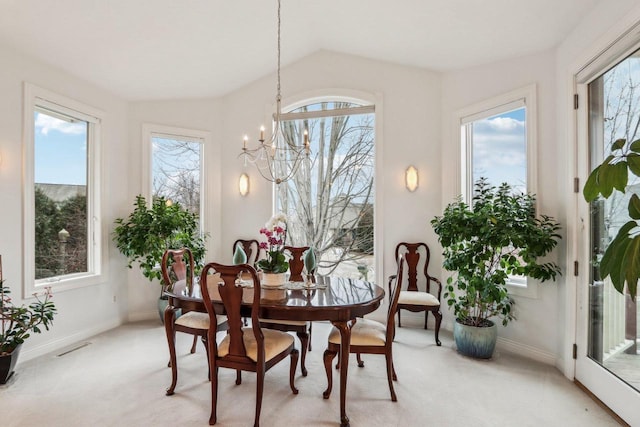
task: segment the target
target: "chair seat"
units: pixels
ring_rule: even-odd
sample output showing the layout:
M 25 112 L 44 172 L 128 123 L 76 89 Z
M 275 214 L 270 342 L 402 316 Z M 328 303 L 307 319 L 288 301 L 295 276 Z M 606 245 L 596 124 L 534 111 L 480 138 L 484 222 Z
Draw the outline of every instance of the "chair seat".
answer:
M 264 319 L 260 318 L 259 321 L 261 323 L 269 324 L 267 323 L 276 324 L 288 325 L 297 326 L 306 326 L 308 322 L 306 321 L 285 320 L 273 319 Z
M 265 362 L 268 361 L 285 350 L 293 344 L 294 340 L 293 336 L 285 332 L 267 329 L 262 329 L 264 337 L 265 357 Z M 247 356 L 256 363 L 257 361 L 257 346 L 254 334 L 252 328 L 243 328 L 243 339 Z M 230 335 L 226 335 L 218 346 L 218 357 L 225 357 L 229 352 Z
M 425 292 L 415 291 L 401 291 L 399 296 L 398 305 L 407 304 L 411 305 L 432 306 L 440 306 L 440 303 L 437 298 L 433 295 Z
M 350 344 L 356 346 L 384 346 L 386 342 L 386 326 L 379 322 L 371 320 L 358 318 L 356 323 L 351 330 L 351 335 Z M 339 330 L 337 328 L 333 327 L 328 339 L 330 343 L 341 345 L 341 338 Z
M 209 315 L 205 313 L 193 311 L 189 311 L 176 319 L 175 324 L 178 325 L 190 328 L 208 330 L 209 326 Z M 226 316 L 217 316 L 216 318 L 218 326 L 219 325 L 227 321 Z

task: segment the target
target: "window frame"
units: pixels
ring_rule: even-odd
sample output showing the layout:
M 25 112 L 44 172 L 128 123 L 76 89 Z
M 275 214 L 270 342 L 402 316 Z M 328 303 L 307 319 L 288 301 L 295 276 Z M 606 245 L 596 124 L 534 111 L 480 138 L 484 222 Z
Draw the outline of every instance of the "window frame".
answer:
M 460 151 L 459 162 L 459 191 L 465 201 L 470 202 L 474 183 L 470 181 L 473 174 L 471 140 L 466 134 L 468 128 L 464 125 L 480 120 L 525 107 L 526 167 L 526 187 L 528 193 L 537 194 L 537 101 L 536 96 L 537 88 L 535 83 L 488 99 L 464 108 L 454 113 L 454 125 Z M 507 281 L 508 290 L 514 295 L 532 298 L 538 298 L 538 282 L 533 279 L 515 277 Z
M 106 269 L 106 239 L 102 239 L 104 234 L 101 208 L 102 166 L 102 125 L 105 115 L 103 111 L 25 81 L 24 85 L 23 136 L 23 156 L 24 168 L 23 191 L 23 297 L 28 299 L 48 285 L 56 291 L 60 291 L 94 285 L 104 281 Z M 88 123 L 87 144 L 87 220 L 88 227 L 87 244 L 87 272 L 56 276 L 35 280 L 35 213 L 34 209 L 35 197 L 35 126 L 34 113 L 37 108 L 42 108 L 80 119 Z

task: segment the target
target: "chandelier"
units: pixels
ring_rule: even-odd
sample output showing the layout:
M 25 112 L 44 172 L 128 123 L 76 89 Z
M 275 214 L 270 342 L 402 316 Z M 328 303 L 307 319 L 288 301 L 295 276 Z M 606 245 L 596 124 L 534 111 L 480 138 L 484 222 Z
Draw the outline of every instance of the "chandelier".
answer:
M 248 136 L 244 135 L 242 151 L 239 156 L 243 158 L 245 167 L 249 163 L 254 164 L 264 179 L 279 184 L 293 178 L 304 159 L 308 159 L 310 155 L 310 147 L 307 130 L 304 130 L 303 143 L 299 145 L 285 139 L 282 128 L 281 115 L 281 88 L 280 67 L 281 45 L 281 0 L 278 0 L 277 17 L 277 78 L 276 111 L 273 117 L 273 125 L 270 139 L 265 140 L 265 129 L 263 125 L 260 129 L 259 145 L 254 148 L 247 148 Z

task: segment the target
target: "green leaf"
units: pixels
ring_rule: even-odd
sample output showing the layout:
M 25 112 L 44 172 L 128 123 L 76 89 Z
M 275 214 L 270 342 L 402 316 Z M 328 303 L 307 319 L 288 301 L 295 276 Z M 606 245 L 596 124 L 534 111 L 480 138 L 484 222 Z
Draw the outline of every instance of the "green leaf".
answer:
M 624 146 L 626 142 L 626 139 L 618 139 L 612 144 L 611 151 L 613 151 L 617 149 L 622 149 Z
M 624 255 L 631 240 L 629 236 L 629 231 L 633 229 L 637 224 L 633 221 L 629 221 L 621 227 L 617 235 L 606 249 L 600 264 L 600 273 L 603 278 L 610 276 L 612 283 L 618 292 L 623 293 L 625 277 L 624 268 Z
M 613 185 L 618 191 L 624 192 L 628 181 L 628 170 L 626 161 L 620 161 L 612 166 L 613 173 L 612 176 L 613 181 Z
M 583 190 L 583 196 L 587 202 L 591 202 L 596 199 L 600 192 L 598 185 L 598 176 L 600 165 L 592 171 L 587 180 Z
M 630 150 L 637 153 L 640 153 L 640 139 L 633 141 L 630 145 Z
M 633 194 L 630 199 L 629 202 L 628 209 L 629 215 L 632 219 L 636 219 L 636 220 L 640 219 L 640 198 L 637 194 Z
M 630 296 L 635 300 L 637 288 L 637 283 L 640 276 L 640 235 L 636 235 L 629 243 L 624 254 L 625 273 L 625 277 Z
M 627 159 L 628 166 L 632 173 L 638 176 L 640 176 L 640 155 L 635 153 L 632 153 L 628 154 Z

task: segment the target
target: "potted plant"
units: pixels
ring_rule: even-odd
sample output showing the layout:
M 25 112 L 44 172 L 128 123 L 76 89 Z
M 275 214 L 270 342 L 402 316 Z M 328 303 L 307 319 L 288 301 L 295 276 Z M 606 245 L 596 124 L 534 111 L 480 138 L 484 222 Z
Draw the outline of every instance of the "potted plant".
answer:
M 157 279 L 161 285 L 159 304 L 160 316 L 163 320 L 163 302 L 167 300 L 163 295 L 166 286 L 162 281 L 160 264 L 164 253 L 167 249 L 187 247 L 192 251 L 197 270 L 202 267 L 206 250 L 205 245 L 205 235 L 200 233 L 197 215 L 185 209 L 178 203 L 173 203 L 163 197 L 154 197 L 150 208 L 142 195 L 137 195 L 134 209 L 127 218 L 117 218 L 115 222 L 116 226 L 113 233 L 113 239 L 120 252 L 127 257 L 127 266 L 131 269 L 136 262 L 144 275 L 151 281 Z
M 545 215 L 535 216 L 535 196 L 528 194 L 516 194 L 508 184 L 502 184 L 497 188 L 489 185 L 484 177 L 475 184 L 475 192 L 471 207 L 460 198 L 446 207 L 442 216 L 434 218 L 431 223 L 443 248 L 443 267 L 456 274 L 448 278 L 444 296 L 449 307 L 453 308 L 456 319 L 454 326 L 454 337 L 459 352 L 474 357 L 491 358 L 497 338 L 497 329 L 493 318 L 501 319 L 503 326 L 515 318 L 512 309 L 514 301 L 509 294 L 507 284 L 509 277 L 516 275 L 534 278 L 543 281 L 554 279 L 560 272 L 559 267 L 553 262 L 542 263 L 537 260 L 547 254 L 557 245 L 559 225 L 554 219 Z
M 55 304 L 51 301 L 52 295 L 50 286 L 45 288 L 43 293 L 34 293 L 35 300 L 28 307 L 22 306 L 18 307 L 14 305 L 10 293 L 10 288 L 4 286 L 4 281 L 2 277 L 1 258 L 0 261 L 0 384 L 5 384 L 11 376 L 19 355 L 21 347 L 25 340 L 30 337 L 30 333 L 41 333 L 40 325 L 48 331 L 56 311 Z
M 273 216 L 261 230 L 260 228 L 260 234 L 265 235 L 266 241 L 259 244 L 260 249 L 266 250 L 266 258 L 259 260 L 256 264 L 263 273 L 263 281 L 267 286 L 272 285 L 276 286 L 285 282 L 285 273 L 287 272 L 289 265 L 284 252 L 284 248 L 286 241 L 286 234 L 287 220 L 284 214 L 279 214 Z

